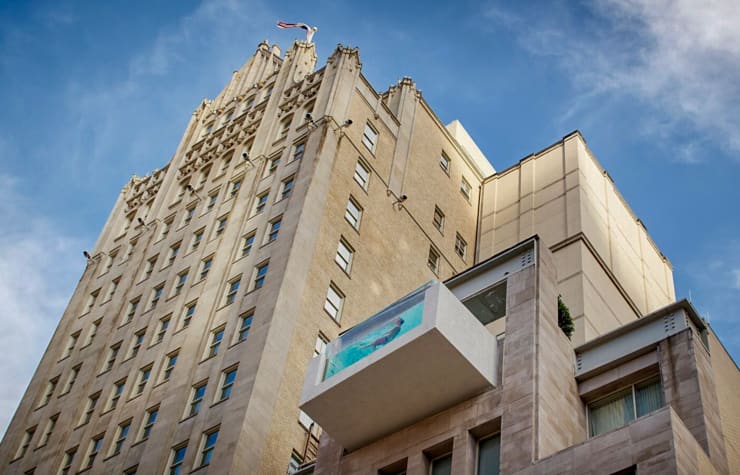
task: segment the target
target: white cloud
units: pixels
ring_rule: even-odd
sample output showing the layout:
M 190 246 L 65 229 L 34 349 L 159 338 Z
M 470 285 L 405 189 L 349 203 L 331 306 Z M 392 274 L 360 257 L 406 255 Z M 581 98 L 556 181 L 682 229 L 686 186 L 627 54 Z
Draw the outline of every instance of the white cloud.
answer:
M 494 5 L 487 12 L 487 18 L 505 26 L 517 34 L 520 42 L 533 53 L 556 56 L 582 93 L 568 113 L 583 115 L 591 108 L 603 106 L 604 96 L 629 96 L 663 112 L 665 120 L 659 124 L 646 124 L 653 132 L 662 127 L 670 132 L 688 124 L 710 135 L 727 150 L 740 151 L 740 114 L 736 113 L 740 102 L 740 46 L 740 11 L 735 0 L 715 0 L 703 2 L 688 0 L 600 0 L 590 5 L 591 12 L 579 15 L 557 9 L 537 15 L 515 15 Z M 675 159 L 692 163 L 699 160 L 698 153 L 689 149 Z M 685 138 L 682 143 L 690 149 L 701 146 Z
M 0 346 L 4 354 L 4 362 L 0 367 L 0 424 L 0 434 L 4 432 L 48 343 L 84 265 L 79 253 L 82 248 L 81 239 L 60 235 L 49 219 L 27 214 L 27 201 L 16 192 L 17 180 L 9 176 L 0 174 L 0 220 L 3 224 L 3 230 L 0 234 L 0 306 L 3 310 L 0 314 Z
M 736 289 L 740 290 L 740 268 L 736 268 L 731 271 L 731 275 L 732 275 L 734 279 L 733 286 Z

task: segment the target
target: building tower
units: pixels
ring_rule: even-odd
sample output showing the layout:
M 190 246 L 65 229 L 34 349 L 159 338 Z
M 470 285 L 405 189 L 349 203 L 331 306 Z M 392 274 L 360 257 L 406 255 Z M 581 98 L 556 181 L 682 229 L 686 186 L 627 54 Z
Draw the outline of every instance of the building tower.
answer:
M 204 100 L 197 108 L 171 161 L 146 177 L 134 176 L 123 189 L 96 244 L 83 275 L 1 444 L 0 461 L 3 473 L 75 473 L 89 468 L 91 473 L 184 473 L 203 466 L 202 473 L 280 473 L 315 456 L 320 429 L 297 408 L 307 362 L 339 333 L 427 280 L 448 278 L 473 264 L 480 184 L 494 170 L 458 122 L 444 127 L 408 77 L 379 95 L 363 76 L 357 49 L 339 46 L 318 70 L 314 45 L 296 41 L 282 58 L 280 49 L 264 42 L 214 100 Z

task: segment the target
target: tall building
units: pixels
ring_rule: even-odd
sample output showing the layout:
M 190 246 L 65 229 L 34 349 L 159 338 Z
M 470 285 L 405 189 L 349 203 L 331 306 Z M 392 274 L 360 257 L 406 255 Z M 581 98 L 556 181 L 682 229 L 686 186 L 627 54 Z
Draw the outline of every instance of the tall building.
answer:
M 629 389 L 661 402 L 626 427 L 643 435 L 655 429 L 674 450 L 684 440 L 693 461 L 722 474 L 738 462 L 740 419 L 732 409 L 740 384 L 735 364 L 687 302 L 675 303 L 671 268 L 576 132 L 498 174 L 458 121 L 443 125 L 409 77 L 379 94 L 362 75 L 358 50 L 339 46 L 319 69 L 313 44 L 296 41 L 283 57 L 278 47 L 263 43 L 216 98 L 199 104 L 171 161 L 146 177 L 133 177 L 122 191 L 88 261 L 86 269 L 1 444 L 2 473 L 68 474 L 81 472 L 134 474 L 223 473 L 438 473 L 449 465 L 457 473 L 473 473 L 480 454 L 504 473 L 543 473 L 537 464 L 598 443 L 605 436 L 588 428 L 591 403 Z M 576 328 L 571 340 L 562 335 L 556 321 L 558 293 L 570 309 Z M 668 327 L 659 339 L 639 339 L 653 321 Z M 351 339 L 363 350 L 350 357 L 340 349 Z

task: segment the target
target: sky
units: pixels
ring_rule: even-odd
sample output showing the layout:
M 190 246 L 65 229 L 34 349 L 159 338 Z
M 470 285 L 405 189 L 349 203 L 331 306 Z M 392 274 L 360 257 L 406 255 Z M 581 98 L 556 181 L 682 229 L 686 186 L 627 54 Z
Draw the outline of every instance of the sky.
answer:
M 0 433 L 4 432 L 85 267 L 82 250 L 92 248 L 120 191 L 132 174 L 144 175 L 170 161 L 192 113 L 204 97 L 214 98 L 264 38 L 287 49 L 300 32 L 274 28 L 277 20 L 306 22 L 319 27 L 314 39 L 321 65 L 338 44 L 359 47 L 364 74 L 379 92 L 410 75 L 443 122 L 459 118 L 498 171 L 578 130 L 673 266 L 677 298 L 688 297 L 717 332 L 736 361 L 740 356 L 740 172 L 740 13 L 735 0 L 648 0 L 436 2 L 344 2 L 336 1 L 270 2 L 262 0 L 22 1 L 0 0 L 0 307 L 0 346 L 6 355 L 0 371 Z

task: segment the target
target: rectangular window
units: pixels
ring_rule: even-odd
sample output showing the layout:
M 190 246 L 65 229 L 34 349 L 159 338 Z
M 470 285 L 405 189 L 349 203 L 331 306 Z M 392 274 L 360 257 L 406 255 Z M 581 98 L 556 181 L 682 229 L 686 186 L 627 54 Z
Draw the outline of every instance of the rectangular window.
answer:
M 183 316 L 182 323 L 182 328 L 185 328 L 189 326 L 195 313 L 196 307 L 196 302 L 186 305 Z
M 208 211 L 212 210 L 215 206 L 217 202 L 218 198 L 218 191 L 209 195 L 208 200 L 207 207 L 207 211 Z
M 115 441 L 112 448 L 111 455 L 115 455 L 120 453 L 129 431 L 131 423 L 128 421 L 119 425 L 116 432 Z
M 212 257 L 208 257 L 202 261 L 200 276 L 200 280 L 202 280 L 206 278 L 210 269 L 212 265 Z
M 191 251 L 193 251 L 197 249 L 202 241 L 204 233 L 204 228 L 202 228 L 194 233 L 193 232 L 193 237 L 191 243 Z
M 282 181 L 280 189 L 278 196 L 280 196 L 278 200 L 282 200 L 287 198 L 291 195 L 294 184 L 294 177 L 290 177 Z
M 461 183 L 460 190 L 463 195 L 466 199 L 466 200 L 470 201 L 472 188 L 469 182 L 463 177 L 461 180 Z
M 335 261 L 344 271 L 349 272 L 351 267 L 354 251 L 350 245 L 346 241 L 342 236 L 339 242 L 337 252 L 335 256 Z
M 254 310 L 250 310 L 240 316 L 240 326 L 238 330 L 238 341 L 242 341 L 247 339 L 252 323 L 254 312 Z
M 71 369 L 66 382 L 63 388 L 61 395 L 66 394 L 70 392 L 79 374 L 82 365 L 80 364 Z
M 121 346 L 121 342 L 118 342 L 110 347 L 104 368 L 103 373 L 112 369 L 115 362 Z
M 362 143 L 372 152 L 374 152 L 376 147 L 378 135 L 377 131 L 369 124 L 371 123 L 366 123 L 362 138 Z
M 280 140 L 284 139 L 288 135 L 293 117 L 292 115 L 281 121 L 276 140 Z
M 102 321 L 102 318 L 93 322 L 90 327 L 87 334 L 83 347 L 89 346 L 93 341 L 99 329 L 100 325 Z
M 141 296 L 137 296 L 137 297 L 131 300 L 129 304 L 125 319 L 124 324 L 132 321 L 136 313 L 139 303 L 141 299 Z
M 251 252 L 254 242 L 255 236 L 255 232 L 251 232 L 251 233 L 247 235 L 244 239 L 242 250 L 242 256 L 248 256 Z
M 195 214 L 195 209 L 196 209 L 195 205 L 191 205 L 186 209 L 182 224 L 183 227 L 189 224 L 192 220 Z
M 171 318 L 171 314 L 160 319 L 159 327 L 155 339 L 154 344 L 162 342 L 165 336 L 170 324 Z
M 236 368 L 223 371 L 222 380 L 220 394 L 220 400 L 224 400 L 229 398 L 232 390 L 237 372 Z
M 339 321 L 340 319 L 342 307 L 344 299 L 344 295 L 337 289 L 333 283 L 331 283 L 328 289 L 327 294 L 324 305 L 324 309 L 334 320 Z
M 105 297 L 105 301 L 108 301 L 112 299 L 114 295 L 120 281 L 120 277 L 116 277 L 118 278 L 113 279 L 110 284 L 108 290 Z
M 209 358 L 216 356 L 219 352 L 220 346 L 223 339 L 224 332 L 225 330 L 225 326 L 222 326 L 212 331 L 211 340 L 207 357 Z
M 130 240 L 128 248 L 123 260 L 124 262 L 130 259 L 132 256 L 135 250 L 136 246 L 138 242 L 138 239 L 134 239 Z
M 169 475 L 180 475 L 184 472 L 183 467 L 187 444 L 185 443 L 181 445 L 172 449 L 169 466 Z
M 240 277 L 229 282 L 225 300 L 225 305 L 229 305 L 234 302 L 240 285 Z
M 210 175 L 211 168 L 212 167 L 208 166 L 204 168 L 203 168 L 202 172 L 201 172 L 199 181 L 198 188 L 200 188 L 205 185 L 208 179 L 209 173 Z
M 269 268 L 269 262 L 264 262 L 266 263 L 261 264 L 255 268 L 255 276 L 253 282 L 252 290 L 260 289 L 264 284 L 265 279 Z
M 433 475 L 452 475 L 452 454 L 448 454 L 437 458 L 431 461 L 430 474 Z
M 37 447 L 45 446 L 48 442 L 53 432 L 57 422 L 59 414 L 55 414 L 48 419 L 47 423 L 41 438 L 40 439 Z
M 443 171 L 449 175 L 450 171 L 450 160 L 448 156 L 443 152 L 442 152 L 440 156 L 440 160 L 439 164 Z
M 167 266 L 173 265 L 172 264 L 174 263 L 179 252 L 180 247 L 181 243 L 179 242 L 170 247 L 169 256 L 168 255 Z
M 264 192 L 256 197 L 255 206 L 255 208 L 253 214 L 254 215 L 261 213 L 263 211 L 268 200 L 268 196 L 269 192 Z
M 155 308 L 157 305 L 162 295 L 164 287 L 164 283 L 161 283 L 153 289 L 149 307 L 150 310 Z
M 207 381 L 195 385 L 192 389 L 192 394 L 188 417 L 196 416 L 200 411 L 205 395 L 207 387 Z
M 90 468 L 93 466 L 95 459 L 99 453 L 102 447 L 103 439 L 103 433 L 92 438 L 87 452 L 85 464 L 83 468 Z
M 210 430 L 203 434 L 203 440 L 201 444 L 202 448 L 201 449 L 199 466 L 203 467 L 209 465 L 212 458 L 215 447 L 219 433 L 218 427 Z
M 314 350 L 314 356 L 318 356 L 324 353 L 328 342 L 328 338 L 321 333 L 320 332 L 316 339 Z
M 33 436 L 36 430 L 36 426 L 26 430 L 20 445 L 17 450 L 14 459 L 18 459 L 23 457 L 26 453 L 31 442 Z
M 223 161 L 221 167 L 221 173 L 223 173 L 227 172 L 230 167 L 231 163 L 231 155 L 228 155 Z
M 280 157 L 278 156 L 268 160 L 266 167 L 263 173 L 262 178 L 265 178 L 275 173 L 279 165 L 280 161 Z
M 626 389 L 620 391 L 588 405 L 589 432 L 591 437 L 607 432 L 627 424 L 636 418 L 640 417 L 660 408 L 664 405 L 663 391 L 660 380 L 656 378 L 639 384 L 633 385 Z
M 152 364 L 140 369 L 136 386 L 135 392 L 134 396 L 142 394 L 147 383 L 151 375 Z
M 189 269 L 182 272 L 177 275 L 176 286 L 175 284 L 173 295 L 179 295 L 182 291 L 187 281 L 188 273 L 189 273 Z
M 356 164 L 355 171 L 353 177 L 356 182 L 360 185 L 362 189 L 367 190 L 370 177 L 370 171 L 369 167 L 364 164 L 361 160 L 358 160 Z
M 113 266 L 118 253 L 118 250 L 113 250 L 108 253 L 108 258 L 106 262 L 106 264 L 103 271 L 100 275 L 102 275 L 108 272 L 112 269 Z
M 74 446 L 74 448 L 67 450 L 64 455 L 60 467 L 59 471 L 59 475 L 69 475 L 71 472 L 71 468 L 78 448 Z
M 242 181 L 241 179 L 236 179 L 238 180 L 233 181 L 231 187 L 230 193 L 230 197 L 233 198 L 237 195 L 241 187 Z
M 67 345 L 63 354 L 62 359 L 69 357 L 73 351 L 76 345 L 80 335 L 80 331 L 77 331 L 68 337 Z
M 360 228 L 359 227 L 363 211 L 361 207 L 351 195 L 350 197 L 347 206 L 345 214 L 345 219 L 356 229 Z
M 100 289 L 98 289 L 94 291 L 89 295 L 88 299 L 84 313 L 85 314 L 89 313 L 93 309 L 100 291 Z
M 145 328 L 136 332 L 134 335 L 129 353 L 126 359 L 132 358 L 136 356 L 143 343 L 145 338 L 146 328 Z
M 481 474 L 485 474 L 498 475 L 500 472 L 500 436 L 498 435 L 479 440 L 478 445 L 477 469 L 476 473 Z
M 466 256 L 467 248 L 467 244 L 465 240 L 458 234 L 456 234 L 455 247 L 455 252 L 461 259 L 465 260 Z
M 125 379 L 114 383 L 114 387 L 112 389 L 107 409 L 109 411 L 115 409 L 122 394 L 123 394 L 125 387 Z
M 158 240 L 157 241 L 164 239 L 169 233 L 170 230 L 174 221 L 175 217 L 176 216 L 172 215 L 164 220 L 163 223 Z
M 433 218 L 433 223 L 435 228 L 441 233 L 443 233 L 444 229 L 445 216 L 443 212 L 436 206 L 435 206 Z
M 154 270 L 156 263 L 158 259 L 158 255 L 156 255 L 148 259 L 145 265 L 145 271 L 142 280 L 144 280 L 150 277 Z
M 225 229 L 227 224 L 228 218 L 227 216 L 222 216 L 224 217 L 219 218 L 217 224 L 217 226 L 215 232 L 215 236 L 219 236 L 222 235 Z
M 47 383 L 45 391 L 43 396 L 38 407 L 42 407 L 49 403 L 59 381 L 59 376 L 56 376 Z
M 98 401 L 100 397 L 100 392 L 90 395 L 86 403 L 85 410 L 82 415 L 81 420 L 79 425 L 81 426 L 87 424 L 91 419 Z
M 176 364 L 178 357 L 178 353 L 177 351 L 168 355 L 166 359 L 166 363 L 163 369 L 162 377 L 162 381 L 167 381 L 171 376 Z
M 293 151 L 292 160 L 299 160 L 303 158 L 305 151 L 305 142 L 301 142 L 301 143 L 296 144 Z
M 279 232 L 281 225 L 281 217 L 278 217 L 270 222 L 268 228 L 267 233 L 265 237 L 265 242 L 268 243 L 275 241 L 278 237 Z
M 158 415 L 159 406 L 157 406 L 147 410 L 146 415 L 142 428 L 140 440 L 143 440 L 148 438 L 155 423 Z
M 434 248 L 430 246 L 427 263 L 429 268 L 436 274 L 439 271 L 440 255 Z

